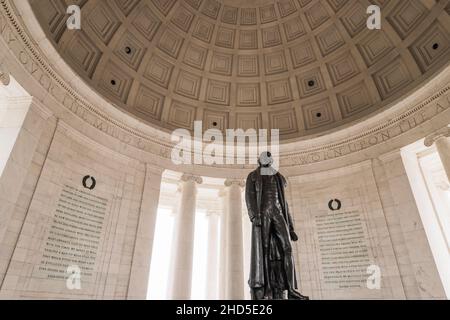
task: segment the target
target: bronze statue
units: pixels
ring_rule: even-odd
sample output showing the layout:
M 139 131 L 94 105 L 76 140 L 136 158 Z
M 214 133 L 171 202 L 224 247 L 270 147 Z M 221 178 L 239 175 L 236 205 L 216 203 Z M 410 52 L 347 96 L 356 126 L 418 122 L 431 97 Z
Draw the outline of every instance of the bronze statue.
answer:
M 293 259 L 291 241 L 297 241 L 298 237 L 295 232 L 292 218 L 290 214 L 284 191 L 286 184 L 285 178 L 272 167 L 273 161 L 271 152 L 263 152 L 258 161 L 259 167 L 248 176 L 246 186 L 246 200 L 249 216 L 252 223 L 251 263 L 249 284 L 253 300 L 271 299 L 283 299 L 286 290 L 288 299 L 305 300 L 310 299 L 296 291 L 297 284 Z

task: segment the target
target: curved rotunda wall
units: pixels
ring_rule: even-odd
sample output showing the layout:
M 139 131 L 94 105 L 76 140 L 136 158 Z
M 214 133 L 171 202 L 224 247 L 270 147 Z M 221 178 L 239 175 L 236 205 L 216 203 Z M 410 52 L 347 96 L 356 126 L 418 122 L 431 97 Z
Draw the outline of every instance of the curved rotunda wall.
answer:
M 61 42 L 50 44 L 56 38 L 44 34 L 28 2 L 0 0 L 0 73 L 5 65 L 11 74 L 30 94 L 32 99 L 8 99 L 10 106 L 26 106 L 29 111 L 0 183 L 1 195 L 3 225 L 0 229 L 0 296 L 30 298 L 145 298 L 162 173 L 166 169 L 206 176 L 244 178 L 253 166 L 174 166 L 170 159 L 171 145 L 166 135 L 156 129 L 161 123 L 144 124 L 112 106 L 103 97 L 130 111 L 131 105 L 119 103 L 108 90 L 101 91 L 100 84 L 86 78 L 84 82 L 68 68 L 67 52 L 58 52 Z M 448 39 L 437 55 L 426 55 L 429 66 L 419 64 L 412 49 L 423 34 L 436 30 L 438 39 L 446 39 L 449 29 L 448 1 L 414 1 L 414 5 L 403 8 L 400 1 L 387 1 L 385 7 L 389 12 L 387 37 L 399 46 L 365 71 L 364 83 L 374 81 L 373 73 L 396 61 L 411 68 L 415 80 L 387 98 L 386 109 L 332 134 L 285 144 L 281 170 L 288 178 L 290 186 L 288 196 L 301 239 L 295 251 L 302 291 L 314 298 L 444 298 L 445 294 L 400 154 L 400 148 L 424 137 L 449 123 L 450 95 L 448 58 Z M 93 272 L 82 291 L 69 291 L 59 279 L 49 280 L 47 271 L 40 269 L 46 240 L 61 196 L 69 190 L 84 190 L 81 181 L 87 175 L 96 177 L 97 185 L 92 194 L 102 200 L 106 213 Z M 317 240 L 317 219 L 327 212 L 330 198 L 343 200 L 345 210 L 356 212 L 366 227 L 368 258 L 383 269 L 383 289 L 373 291 L 363 288 L 338 290 L 324 285 Z M 149 6 L 165 27 L 178 29 L 171 19 L 181 6 L 194 15 L 190 33 L 194 30 L 196 21 L 215 22 L 214 35 L 223 26 L 236 30 L 237 38 L 242 30 L 258 29 L 258 44 L 262 43 L 262 28 L 278 25 L 283 42 L 285 38 L 284 23 L 298 15 L 306 28 L 311 28 L 305 11 L 322 5 L 330 14 L 336 10 L 336 19 L 328 18 L 312 32 L 293 40 L 293 44 L 305 37 L 315 42 L 321 30 L 336 22 L 342 27 L 343 17 L 354 8 L 345 1 L 295 1 L 296 11 L 283 17 L 280 4 L 269 1 L 249 1 L 248 5 L 257 8 L 256 25 L 241 25 L 242 8 L 238 9 L 236 25 L 222 21 L 225 6 L 239 6 L 239 1 L 224 1 L 216 20 L 210 19 L 207 6 L 215 1 L 146 1 L 79 1 L 85 5 L 106 3 L 121 20 L 138 14 L 139 6 Z M 218 110 L 215 105 L 164 91 L 166 97 L 162 114 L 170 114 L 173 99 L 202 109 Z M 265 74 L 263 57 L 273 49 L 261 47 L 244 52 L 257 52 L 261 72 L 258 84 L 278 76 Z M 346 44 L 338 48 L 338 53 L 323 57 L 316 42 L 316 57 L 320 62 L 331 61 L 345 51 L 352 37 L 343 33 Z M 52 11 L 55 25 L 49 30 L 61 30 L 63 1 L 48 1 L 61 11 Z M 120 58 L 104 44 L 102 59 L 108 56 L 120 67 L 112 72 L 129 71 Z M 274 4 L 276 20 L 262 24 L 259 8 Z M 232 73 L 231 78 L 213 77 L 206 62 L 201 78 L 240 83 L 238 73 Z M 197 74 L 183 59 L 180 51 L 179 61 L 167 58 L 176 70 L 185 70 Z M 120 37 L 120 31 L 134 24 L 121 21 L 109 44 Z M 340 86 L 317 93 L 317 97 L 337 95 Z M 395 72 L 386 84 L 402 82 L 403 73 Z M 208 62 L 212 59 L 216 47 L 214 38 L 208 46 Z M 402 12 L 397 32 L 391 24 L 397 11 Z M 192 36 L 185 43 L 207 46 L 203 41 Z M 271 110 L 290 108 L 288 103 L 274 106 L 259 106 Z M 353 38 L 362 40 L 371 35 L 366 29 Z M 151 91 L 162 92 L 159 86 L 146 82 Z M 196 118 L 202 120 L 207 112 L 196 110 Z M 417 23 L 415 17 L 418 12 L 428 12 Z M 165 58 L 157 43 L 153 46 L 157 54 Z M 132 82 L 136 92 L 141 83 Z M 342 86 L 353 86 L 355 79 Z M 419 90 L 408 90 L 420 83 Z M 66 30 L 60 37 L 70 37 Z M 175 86 L 178 76 L 170 81 Z M 288 63 L 288 48 L 284 52 Z M 235 48 L 238 57 L 241 49 Z
M 114 105 L 140 119 L 164 129 L 186 128 L 192 130 L 195 119 L 203 121 L 203 129 L 216 128 L 222 130 L 230 128 L 279 129 L 283 140 L 325 133 L 386 109 L 390 104 L 419 86 L 450 59 L 450 32 L 446 23 L 447 15 L 441 2 L 406 0 L 398 1 L 378 1 L 383 13 L 382 30 L 370 30 L 366 27 L 368 2 L 361 0 L 330 0 L 221 1 L 215 0 L 77 1 L 81 8 L 82 30 L 67 30 L 65 23 L 67 17 L 65 1 L 36 0 L 30 2 L 43 29 L 60 55 L 84 81 Z

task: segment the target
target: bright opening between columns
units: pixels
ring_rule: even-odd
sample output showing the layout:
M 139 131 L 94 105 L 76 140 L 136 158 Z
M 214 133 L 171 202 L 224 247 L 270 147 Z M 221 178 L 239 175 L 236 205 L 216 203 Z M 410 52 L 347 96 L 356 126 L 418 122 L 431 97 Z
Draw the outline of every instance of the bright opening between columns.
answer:
M 222 235 L 222 227 L 226 197 L 224 197 L 224 179 L 204 178 L 202 184 L 198 185 L 195 214 L 194 241 L 192 271 L 192 282 L 190 298 L 198 300 L 211 299 L 220 299 L 225 289 L 220 287 L 220 275 L 223 271 L 223 259 L 225 239 Z M 174 260 L 175 217 L 178 213 L 181 199 L 180 179 L 179 174 L 165 171 L 161 187 L 161 192 L 155 229 L 148 287 L 147 300 L 161 300 L 172 299 L 171 293 L 172 267 Z M 244 203 L 242 203 L 244 264 L 244 278 L 246 283 L 248 274 L 249 262 L 247 258 L 250 254 L 249 249 L 251 226 L 247 216 L 247 212 Z M 249 299 L 247 284 L 243 283 L 245 295 Z

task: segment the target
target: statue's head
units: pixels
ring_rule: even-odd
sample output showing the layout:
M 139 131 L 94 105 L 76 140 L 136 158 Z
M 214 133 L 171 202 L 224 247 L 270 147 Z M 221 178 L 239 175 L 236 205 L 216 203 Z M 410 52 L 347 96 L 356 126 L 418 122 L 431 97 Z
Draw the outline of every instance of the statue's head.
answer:
M 271 167 L 271 164 L 272 166 L 274 160 L 273 160 L 271 152 L 265 151 L 260 156 L 258 160 L 258 163 L 260 167 L 267 167 L 265 168 Z

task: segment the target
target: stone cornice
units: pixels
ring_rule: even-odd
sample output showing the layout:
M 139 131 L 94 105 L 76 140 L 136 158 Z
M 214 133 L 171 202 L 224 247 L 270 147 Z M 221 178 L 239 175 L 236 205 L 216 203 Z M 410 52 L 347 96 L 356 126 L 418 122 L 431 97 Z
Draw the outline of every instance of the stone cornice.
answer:
M 55 50 L 47 39 L 40 39 L 39 43 L 44 43 L 45 50 L 54 50 L 53 55 L 43 54 L 41 48 L 37 47 L 32 34 L 37 32 L 28 28 L 31 22 L 24 22 L 19 16 L 26 16 L 30 20 L 31 9 L 26 13 L 28 2 L 21 0 L 14 2 L 20 7 L 21 15 L 16 14 L 12 0 L 0 0 L 0 60 L 8 58 L 21 68 L 10 69 L 11 74 L 21 72 L 31 79 L 23 86 L 37 84 L 42 95 L 39 99 L 43 104 L 51 103 L 54 108 L 59 108 L 58 117 L 68 117 L 67 112 L 81 120 L 94 130 L 99 130 L 127 146 L 123 152 L 131 148 L 146 152 L 165 161 L 170 161 L 172 143 L 169 134 L 138 122 L 128 115 L 113 108 L 105 108 L 108 104 L 90 89 L 81 80 L 77 91 L 51 65 L 65 66 L 59 61 L 52 61 L 58 57 Z M 317 138 L 289 143 L 281 146 L 281 168 L 295 167 L 343 158 L 355 154 L 361 154 L 367 149 L 381 145 L 385 146 L 384 153 L 396 147 L 390 142 L 423 125 L 427 125 L 427 132 L 421 128 L 424 135 L 431 133 L 429 121 L 440 122 L 442 114 L 446 113 L 446 117 L 450 118 L 450 72 L 448 67 L 420 89 L 421 93 L 412 95 L 402 100 L 384 112 L 345 129 Z M 239 170 L 245 170 L 254 167 L 251 165 L 240 165 Z M 237 166 L 215 165 L 219 168 L 237 168 Z M 404 144 L 412 142 L 407 139 Z M 204 168 L 211 168 L 205 164 Z
M 429 135 L 425 138 L 424 143 L 426 147 L 431 147 L 434 143 L 437 140 L 444 137 L 450 137 L 450 128 L 447 124 L 447 126 L 443 127 Z

